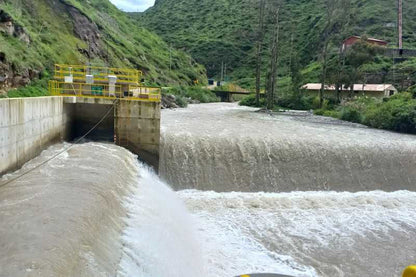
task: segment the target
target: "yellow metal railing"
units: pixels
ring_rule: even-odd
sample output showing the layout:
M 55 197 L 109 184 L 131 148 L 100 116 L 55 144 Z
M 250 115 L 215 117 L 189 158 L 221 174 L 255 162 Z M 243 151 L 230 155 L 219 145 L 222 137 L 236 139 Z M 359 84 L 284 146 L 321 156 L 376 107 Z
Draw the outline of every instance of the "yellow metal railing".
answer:
M 142 76 L 142 72 L 138 70 L 133 69 L 115 68 L 101 67 L 78 65 L 71 65 L 55 64 L 55 73 L 54 78 L 57 80 L 65 80 L 65 76 L 66 77 L 72 76 L 73 81 L 80 82 L 86 82 L 87 75 L 92 75 L 95 83 L 109 83 L 109 76 L 113 76 L 117 77 L 117 83 L 132 84 L 139 85 Z
M 121 85 L 117 84 L 113 85 L 105 84 L 91 84 L 74 82 L 70 83 L 53 80 L 49 81 L 49 91 L 51 95 L 58 96 L 74 96 L 83 97 L 106 98 L 114 99 L 117 98 L 123 98 L 133 100 L 137 100 L 153 102 L 161 102 L 161 88 L 157 87 L 147 87 L 136 85 Z

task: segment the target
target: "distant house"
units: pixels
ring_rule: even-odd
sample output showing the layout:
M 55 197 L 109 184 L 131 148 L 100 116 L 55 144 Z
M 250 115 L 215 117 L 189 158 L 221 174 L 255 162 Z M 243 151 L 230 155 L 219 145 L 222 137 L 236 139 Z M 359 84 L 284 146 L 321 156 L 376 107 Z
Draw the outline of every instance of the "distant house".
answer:
M 397 90 L 392 84 L 354 84 L 352 91 L 350 87 L 342 86 L 340 97 L 343 99 L 359 96 L 377 97 L 378 98 L 389 97 L 399 92 Z M 318 95 L 321 88 L 321 84 L 317 83 L 308 83 L 301 87 L 301 91 L 302 90 L 307 93 L 313 95 Z M 336 98 L 336 89 L 334 85 L 325 85 L 324 96 L 328 98 Z
M 353 45 L 361 40 L 361 37 L 357 36 L 352 36 L 344 40 L 341 49 L 341 51 L 345 51 Z M 366 41 L 367 42 L 374 45 L 383 46 L 387 46 L 388 42 L 386 41 L 373 38 L 367 38 Z

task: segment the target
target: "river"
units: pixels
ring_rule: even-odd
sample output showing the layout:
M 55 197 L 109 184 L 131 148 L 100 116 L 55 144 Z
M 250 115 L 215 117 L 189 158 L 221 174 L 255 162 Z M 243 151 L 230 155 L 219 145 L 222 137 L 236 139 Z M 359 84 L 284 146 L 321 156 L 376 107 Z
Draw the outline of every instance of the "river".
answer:
M 208 276 L 225 277 L 254 272 L 272 272 L 303 276 L 399 276 L 404 267 L 416 261 L 416 245 L 412 242 L 416 236 L 415 168 L 416 137 L 377 130 L 303 114 L 294 114 L 289 116 L 255 113 L 253 109 L 223 104 L 192 105 L 187 109 L 162 111 L 161 179 L 125 149 L 109 144 L 92 142 L 76 145 L 53 161 L 0 189 L 0 276 L 141 276 L 145 277 L 178 276 Z M 25 165 L 23 169 L 2 177 L 2 181 L 12 178 L 44 161 L 71 144 L 64 143 L 53 146 Z

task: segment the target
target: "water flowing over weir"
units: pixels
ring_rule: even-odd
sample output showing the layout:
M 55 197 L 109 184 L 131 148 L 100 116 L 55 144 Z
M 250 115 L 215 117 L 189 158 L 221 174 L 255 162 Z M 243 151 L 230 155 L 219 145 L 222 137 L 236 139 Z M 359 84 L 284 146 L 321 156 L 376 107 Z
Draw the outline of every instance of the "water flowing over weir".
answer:
M 274 192 L 287 191 L 325 190 L 350 191 L 377 190 L 393 191 L 403 189 L 416 190 L 416 136 L 371 129 L 363 126 L 315 116 L 292 116 L 280 115 L 272 116 L 262 113 L 254 113 L 255 109 L 229 104 L 211 104 L 191 105 L 188 109 L 176 110 L 165 110 L 162 114 L 162 132 L 160 174 L 171 185 L 176 189 L 194 189 L 224 191 L 245 191 L 249 192 L 264 191 Z
M 111 144 L 89 143 L 78 145 L 41 167 L 0 189 L 0 276 L 62 276 L 185 277 L 203 276 L 226 277 L 255 272 L 275 272 L 300 277 L 399 276 L 403 268 L 416 261 L 416 245 L 412 242 L 416 236 L 416 201 L 415 182 L 415 137 L 337 123 L 314 117 L 273 117 L 231 104 L 194 105 L 187 109 L 164 112 L 161 175 L 177 188 L 176 193 L 127 150 Z M 58 144 L 44 151 L 18 171 L 2 177 L 0 183 L 32 168 L 58 153 L 68 144 Z M 283 193 L 261 192 L 265 191 L 316 190 L 312 191 Z M 358 191 L 362 192 L 334 192 L 327 189 Z
M 204 268 L 200 251 L 200 245 L 194 231 L 194 224 L 183 203 L 169 187 L 160 181 L 150 169 L 137 161 L 137 157 L 128 151 L 115 145 L 98 143 L 87 143 L 75 146 L 52 161 L 4 187 L 0 187 L 0 276 L 132 276 L 155 277 L 163 276 L 182 277 L 204 276 Z M 20 170 L 3 177 L 1 181 L 5 181 L 34 167 L 58 153 L 69 144 L 60 144 L 43 151 L 41 155 L 28 163 Z
M 114 276 L 122 253 L 122 245 L 119 238 L 125 224 L 123 220 L 127 212 L 121 204 L 136 183 L 138 171 L 134 155 L 124 149 L 108 144 L 87 143 L 78 145 L 41 167 L 15 181 L 0 188 L 0 276 Z M 65 145 L 58 144 L 42 152 L 42 154 L 25 165 L 21 170 L 3 177 L 2 181 L 12 178 L 43 162 L 61 151 Z

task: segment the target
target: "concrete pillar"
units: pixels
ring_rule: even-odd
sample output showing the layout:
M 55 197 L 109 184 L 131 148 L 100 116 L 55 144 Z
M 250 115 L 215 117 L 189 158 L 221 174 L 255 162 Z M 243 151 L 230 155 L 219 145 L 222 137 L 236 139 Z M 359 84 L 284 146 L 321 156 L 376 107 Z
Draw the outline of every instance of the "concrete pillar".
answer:
M 160 113 L 161 107 L 160 103 L 120 99 L 116 105 L 114 117 L 115 122 L 114 127 L 117 145 L 124 147 L 136 154 L 144 161 L 152 166 L 157 172 L 159 165 L 160 126 L 161 111 Z

